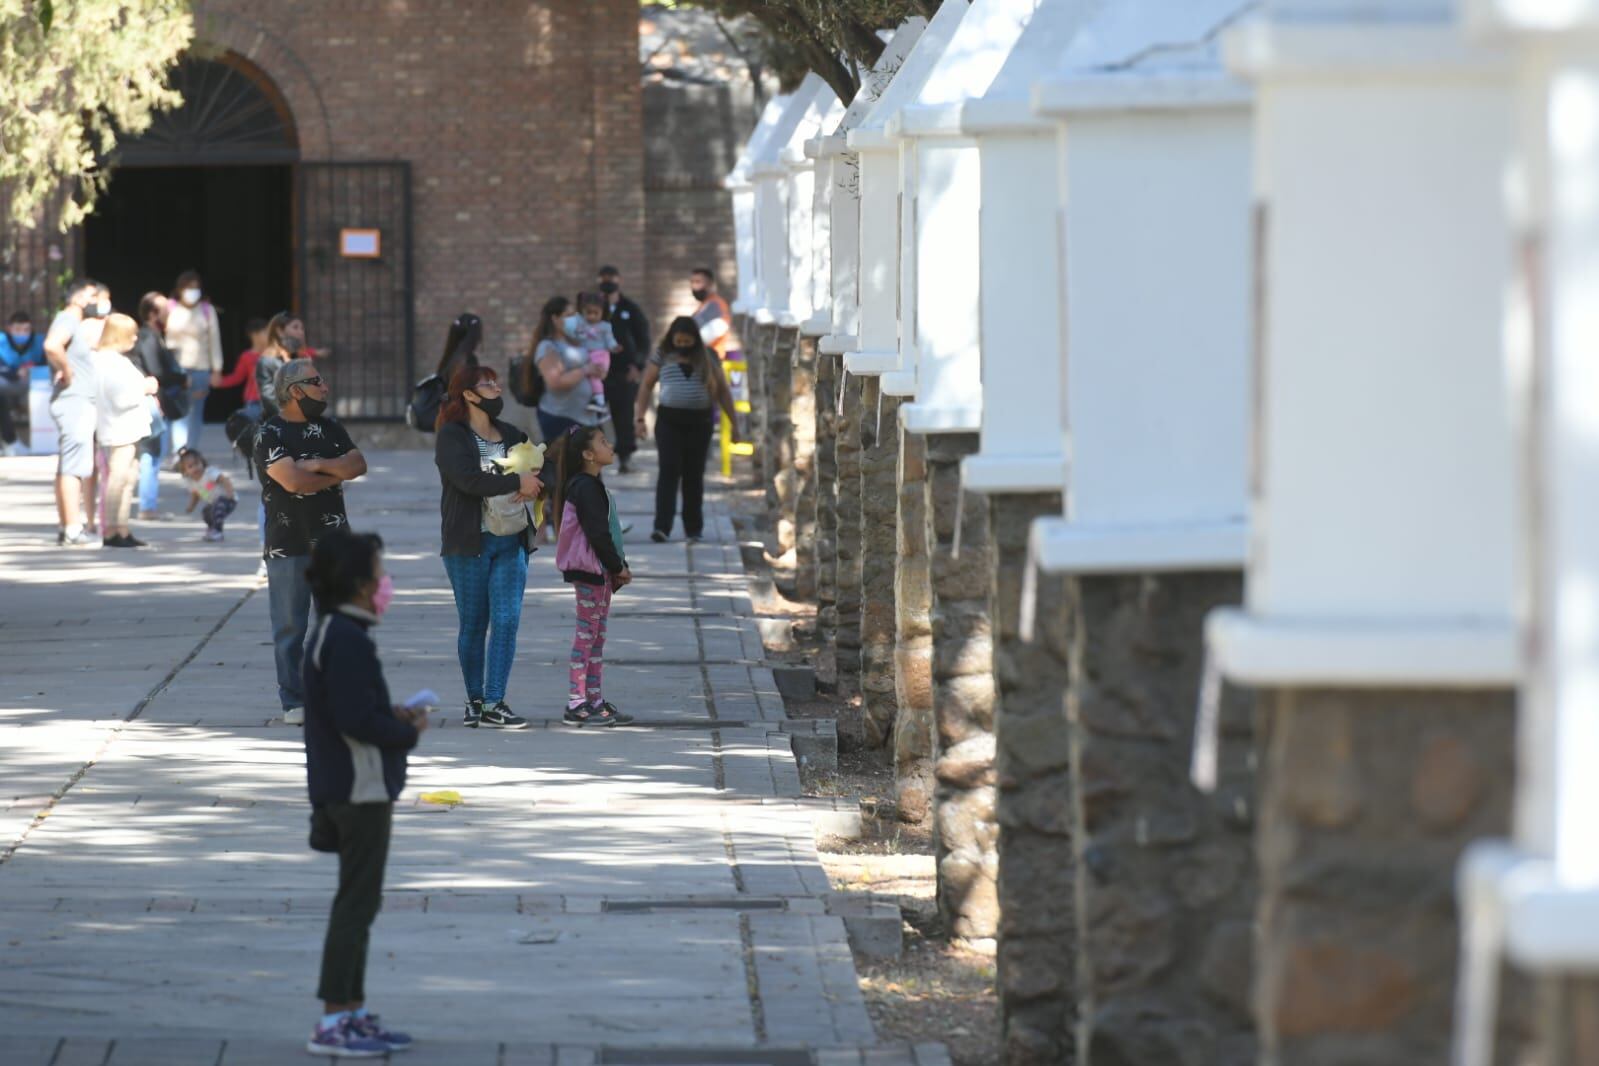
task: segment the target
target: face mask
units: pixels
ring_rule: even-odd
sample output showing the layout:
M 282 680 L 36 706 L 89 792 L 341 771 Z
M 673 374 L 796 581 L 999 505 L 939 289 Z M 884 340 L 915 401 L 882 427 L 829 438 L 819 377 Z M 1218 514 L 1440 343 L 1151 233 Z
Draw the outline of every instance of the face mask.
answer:
M 499 418 L 504 407 L 504 398 L 499 396 L 481 398 L 477 406 L 491 419 Z
M 301 350 L 303 343 L 299 338 L 293 336 L 285 335 L 280 338 L 279 344 L 287 354 L 294 355 Z
M 99 302 L 91 302 L 83 306 L 82 312 L 85 319 L 92 319 L 101 317 L 107 312 L 101 311 L 102 304 Z
M 695 300 L 702 302 L 705 301 L 709 294 L 709 289 L 703 288 L 692 288 L 691 294 Z
M 385 614 L 393 599 L 394 593 L 394 587 L 391 576 L 386 573 L 379 581 L 377 589 L 374 591 L 372 599 L 373 613 L 380 618 Z
M 202 294 L 202 290 L 198 288 L 189 288 L 182 291 L 181 295 L 181 299 L 183 303 L 189 306 L 194 306 L 200 301 Z
M 325 412 L 328 406 L 325 400 L 313 398 L 307 395 L 302 394 L 299 403 L 300 410 L 307 419 L 316 419 L 321 417 Z
M 14 344 L 19 347 L 28 345 L 32 338 L 32 330 L 12 330 L 9 335 Z
M 112 313 L 112 306 L 109 300 L 101 300 L 96 306 L 97 317 L 105 317 Z
M 618 292 L 620 287 L 618 282 L 611 281 L 601 282 L 599 288 L 600 292 L 608 295 Z

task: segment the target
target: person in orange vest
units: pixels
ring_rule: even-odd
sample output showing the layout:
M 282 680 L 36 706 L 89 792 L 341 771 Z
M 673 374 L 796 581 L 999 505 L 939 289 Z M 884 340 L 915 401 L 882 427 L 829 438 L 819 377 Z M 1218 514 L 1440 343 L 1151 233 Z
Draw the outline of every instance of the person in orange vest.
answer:
M 736 341 L 732 331 L 732 318 L 728 302 L 717 293 L 715 276 L 709 268 L 697 268 L 690 273 L 691 295 L 700 304 L 692 316 L 700 330 L 701 336 L 707 346 L 714 351 L 719 359 L 726 359 L 736 347 Z

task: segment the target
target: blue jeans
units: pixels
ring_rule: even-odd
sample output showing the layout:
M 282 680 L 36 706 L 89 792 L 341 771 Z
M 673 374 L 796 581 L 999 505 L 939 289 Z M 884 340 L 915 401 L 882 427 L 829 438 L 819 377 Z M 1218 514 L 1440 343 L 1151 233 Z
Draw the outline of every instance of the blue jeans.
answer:
M 269 606 L 280 704 L 285 709 L 304 706 L 302 667 L 303 652 L 309 625 L 312 600 L 309 582 L 306 576 L 309 556 L 267 559 Z
M 207 371 L 189 371 L 188 375 L 190 382 L 190 407 L 186 416 L 173 422 L 171 439 L 173 455 L 186 447 L 198 447 L 203 429 L 205 401 L 209 390 L 211 374 Z
M 443 562 L 453 588 L 459 618 L 458 657 L 468 698 L 494 704 L 504 699 L 514 658 L 528 565 L 519 535 L 495 536 L 484 532 L 479 556 L 443 556 Z

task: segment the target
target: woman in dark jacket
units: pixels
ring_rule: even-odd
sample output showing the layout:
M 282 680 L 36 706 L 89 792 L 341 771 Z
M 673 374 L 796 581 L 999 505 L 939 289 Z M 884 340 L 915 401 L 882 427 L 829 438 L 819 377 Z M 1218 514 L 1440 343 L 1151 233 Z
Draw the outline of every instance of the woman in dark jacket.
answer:
M 436 429 L 435 458 L 441 479 L 442 558 L 454 592 L 459 620 L 458 653 L 467 695 L 464 726 L 522 729 L 528 724 L 504 703 L 514 655 L 527 574 L 527 558 L 532 550 L 532 503 L 544 486 L 537 473 L 501 473 L 493 460 L 507 458 L 511 448 L 528 440 L 524 433 L 498 418 L 505 405 L 496 373 L 490 368 L 464 364 L 454 372 Z
M 182 417 L 187 411 L 188 396 L 187 377 L 179 365 L 175 355 L 164 343 L 163 328 L 167 299 L 162 293 L 149 292 L 142 297 L 139 307 L 139 334 L 129 357 L 146 376 L 156 378 L 160 385 L 156 409 L 152 411 L 152 434 L 138 445 L 137 517 L 148 520 L 154 517 L 158 509 L 159 496 L 158 473 L 163 450 L 168 443 L 168 420 Z

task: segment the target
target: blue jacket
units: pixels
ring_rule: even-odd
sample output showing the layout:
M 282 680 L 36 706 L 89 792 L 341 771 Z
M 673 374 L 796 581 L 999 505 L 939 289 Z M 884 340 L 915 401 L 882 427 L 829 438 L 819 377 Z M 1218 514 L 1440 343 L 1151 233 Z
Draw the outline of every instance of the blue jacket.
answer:
M 305 706 L 304 737 L 309 795 L 312 805 L 393 802 L 405 785 L 408 752 L 419 739 L 415 727 L 394 715 L 377 650 L 367 630 L 377 619 L 349 605 L 319 617 L 303 663 Z
M 0 332 L 0 375 L 14 380 L 21 376 L 21 369 L 24 364 L 45 365 L 47 361 L 43 349 L 43 335 L 37 332 L 33 333 L 29 343 L 19 350 L 15 346 L 8 332 Z

